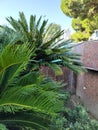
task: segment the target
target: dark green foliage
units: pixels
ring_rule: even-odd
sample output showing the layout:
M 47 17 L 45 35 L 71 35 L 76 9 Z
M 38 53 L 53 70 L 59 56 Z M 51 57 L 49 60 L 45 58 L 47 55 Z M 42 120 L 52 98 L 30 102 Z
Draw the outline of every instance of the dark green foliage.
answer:
M 98 121 L 91 119 L 90 119 L 88 114 L 83 106 L 77 105 L 79 106 L 74 107 L 74 109 L 66 108 L 65 107 L 64 113 L 64 117 L 65 117 L 63 121 L 64 121 L 64 129 L 62 130 L 97 130 L 98 128 Z

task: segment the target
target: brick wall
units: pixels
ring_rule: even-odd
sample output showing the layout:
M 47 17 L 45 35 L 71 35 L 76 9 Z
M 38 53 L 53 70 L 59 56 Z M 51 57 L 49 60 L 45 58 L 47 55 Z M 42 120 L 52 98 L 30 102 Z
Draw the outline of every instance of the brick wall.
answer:
M 98 72 L 94 71 L 88 70 L 88 73 L 86 73 L 84 78 L 85 78 L 84 83 L 85 87 L 84 85 L 85 88 L 84 93 L 84 103 L 87 107 L 92 113 L 95 117 L 97 117 L 98 120 Z
M 92 114 L 93 115 L 98 119 L 98 41 L 88 41 L 90 42 L 85 42 L 78 45 L 73 49 L 77 52 L 79 52 L 83 55 L 82 56 L 81 60 L 86 68 L 87 68 L 88 72 L 86 73 L 81 74 L 77 76 L 76 90 L 76 94 L 81 98 L 83 102 L 86 107 Z
M 83 62 L 85 66 L 86 67 L 94 70 L 98 70 L 98 41 L 94 41 L 92 42 L 88 42 L 84 43 L 83 57 Z

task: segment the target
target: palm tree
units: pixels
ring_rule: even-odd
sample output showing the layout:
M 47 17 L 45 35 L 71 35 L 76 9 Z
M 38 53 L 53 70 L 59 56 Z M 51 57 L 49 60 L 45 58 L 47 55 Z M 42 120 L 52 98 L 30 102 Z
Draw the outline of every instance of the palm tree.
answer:
M 11 36 L 9 36 L 9 39 L 7 44 L 10 43 L 15 43 L 20 44 L 28 42 L 29 44 L 29 48 L 32 48 L 32 45 L 35 49 L 35 58 L 32 59 L 32 55 L 30 58 L 30 62 L 29 63 L 26 71 L 28 72 L 31 68 L 35 66 L 39 68 L 39 66 L 43 65 L 51 67 L 55 72 L 55 73 L 59 75 L 62 74 L 62 70 L 61 70 L 60 66 L 65 66 L 74 71 L 78 73 L 85 69 L 83 67 L 83 66 L 80 61 L 80 55 L 72 52 L 72 48 L 70 40 L 66 41 L 62 40 L 61 37 L 63 33 L 63 31 L 61 31 L 60 27 L 54 24 L 50 24 L 47 28 L 47 20 L 43 20 L 42 22 L 42 17 L 41 17 L 37 20 L 36 21 L 36 16 L 31 15 L 29 24 L 28 24 L 24 14 L 23 12 L 20 12 L 19 15 L 20 16 L 18 20 L 15 20 L 15 19 L 11 17 L 7 18 L 7 20 L 10 24 L 12 26 L 11 28 L 2 26 L 3 30 L 4 30 L 9 33 L 10 32 Z M 56 27 L 58 29 L 55 29 Z M 51 33 L 52 31 L 52 35 Z M 11 31 L 8 31 L 9 30 Z M 55 30 L 55 33 L 54 31 Z M 1 34 L 2 36 L 2 33 Z
M 56 121 L 59 116 L 59 112 L 60 112 L 64 105 L 64 100 L 62 100 L 65 96 L 65 94 L 59 92 L 60 87 L 61 89 L 61 85 L 56 83 L 51 79 L 47 79 L 42 75 L 38 72 L 31 71 L 28 73 L 22 76 L 20 76 L 21 70 L 25 69 L 26 65 L 28 62 L 31 55 L 35 57 L 34 50 L 29 49 L 28 43 L 26 43 L 21 45 L 15 44 L 8 44 L 0 53 L 0 122 L 4 125 L 9 129 L 15 129 L 19 130 L 24 128 L 25 129 L 34 129 L 41 130 L 39 129 L 45 130 L 52 129 L 56 130 L 60 128 L 57 124 L 56 126 Z

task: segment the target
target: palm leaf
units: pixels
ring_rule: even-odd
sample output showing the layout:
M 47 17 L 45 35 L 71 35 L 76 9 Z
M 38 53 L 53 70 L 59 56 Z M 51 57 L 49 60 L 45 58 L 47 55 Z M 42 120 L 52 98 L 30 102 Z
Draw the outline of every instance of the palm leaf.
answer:
M 13 19 L 15 18 L 10 17 L 6 18 L 6 19 L 12 26 L 14 30 L 20 31 L 20 24 L 16 21 L 18 20 Z
M 65 98 L 64 94 L 59 94 L 56 89 L 57 85 L 56 84 L 52 85 L 50 79 L 48 82 L 44 82 L 41 80 L 45 78 L 44 77 L 38 78 L 38 73 L 37 75 L 35 74 L 37 84 L 34 80 L 33 83 L 34 84 L 24 86 L 24 85 L 22 81 L 19 81 L 17 86 L 9 88 L 3 93 L 1 98 L 0 101 L 0 115 L 3 111 L 3 117 L 1 114 L 0 118 L 0 122 L 5 124 L 6 125 L 11 124 L 13 127 L 13 124 L 29 127 L 37 128 L 38 129 L 46 127 L 45 128 L 45 129 L 51 126 L 48 125 L 54 122 L 54 126 L 55 125 L 55 121 L 51 120 L 57 118 L 58 116 L 57 112 L 60 112 L 64 105 L 64 101 L 60 99 Z M 28 118 L 26 120 L 26 115 L 25 115 L 28 111 L 32 111 L 30 115 L 27 113 Z M 20 116 L 17 116 L 17 112 L 21 112 L 20 111 L 22 112 L 18 115 L 22 114 L 20 118 Z M 10 114 L 10 118 L 8 114 L 6 118 L 6 114 L 4 116 L 4 113 L 11 113 Z M 23 86 L 19 86 L 19 83 L 23 85 Z M 32 76 L 33 75 L 29 75 L 30 79 Z M 25 110 L 25 114 L 24 114 L 23 110 Z M 23 78 L 26 79 L 26 77 Z M 30 84 L 30 82 L 27 83 Z M 55 127 L 57 127 L 56 125 Z M 29 78 L 28 79 L 29 81 Z M 45 125 L 44 124 L 45 122 Z M 21 125 L 22 124 L 24 125 Z
M 30 58 L 31 52 L 28 48 L 28 44 L 21 45 L 17 45 L 13 44 L 12 46 L 12 44 L 8 44 L 5 48 L 6 49 L 3 49 L 0 55 L 0 94 L 4 91 L 5 91 L 7 87 L 12 85 L 13 84 L 17 81 L 17 78 L 19 78 L 19 74 L 26 66 L 26 65 Z
M 22 63 L 26 61 L 26 63 L 29 59 L 30 55 L 31 52 L 27 46 L 27 44 L 21 45 L 19 46 L 15 45 L 17 46 L 13 45 L 10 45 L 10 44 L 1 52 L 0 57 L 0 72 L 4 70 L 10 66 L 14 64 L 17 64 Z
M 0 120 L 1 123 L 5 124 L 8 128 L 15 127 L 17 128 L 17 126 L 21 128 L 21 127 L 23 128 L 24 126 L 26 130 L 26 127 L 28 127 L 32 129 L 34 129 L 41 130 L 39 129 L 48 130 L 50 128 L 51 120 L 48 115 L 44 115 L 43 113 L 40 113 L 29 110 L 30 111 L 23 110 L 18 112 L 17 112 L 13 114 L 10 113 L 6 114 L 7 113 L 0 114 L 1 119 Z M 58 129 L 56 126 L 55 127 Z
M 27 21 L 23 12 L 21 12 L 19 13 L 20 19 L 21 22 L 22 20 L 21 24 L 22 26 L 25 30 L 23 31 L 28 32 L 28 25 Z
M 63 73 L 62 68 L 61 70 L 61 66 L 60 68 L 57 64 L 50 63 L 52 64 L 49 64 L 49 67 L 54 71 L 56 76 L 62 75 Z

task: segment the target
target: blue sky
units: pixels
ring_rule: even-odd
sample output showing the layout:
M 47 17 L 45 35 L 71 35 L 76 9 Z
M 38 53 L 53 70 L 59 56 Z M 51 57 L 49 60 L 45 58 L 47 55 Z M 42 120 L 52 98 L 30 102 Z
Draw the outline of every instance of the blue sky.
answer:
M 29 17 L 31 14 L 35 15 L 39 18 L 40 16 L 44 16 L 46 20 L 47 19 L 48 19 L 48 23 L 52 23 L 50 22 L 56 23 L 62 26 L 63 30 L 65 28 L 70 28 L 70 30 L 72 30 L 71 25 L 71 18 L 68 17 L 64 14 L 63 13 L 60 8 L 60 6 L 61 0 L 0 0 L 0 24 L 7 24 L 5 18 L 11 16 L 14 18 L 18 19 L 19 14 L 19 10 L 21 12 L 22 10 L 25 14 L 27 19 L 29 19 Z

